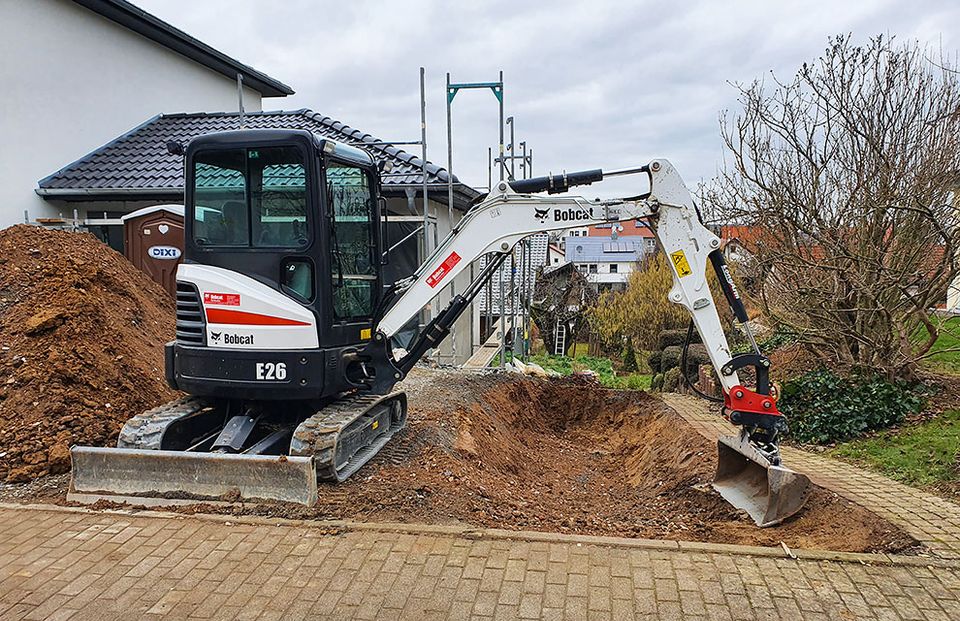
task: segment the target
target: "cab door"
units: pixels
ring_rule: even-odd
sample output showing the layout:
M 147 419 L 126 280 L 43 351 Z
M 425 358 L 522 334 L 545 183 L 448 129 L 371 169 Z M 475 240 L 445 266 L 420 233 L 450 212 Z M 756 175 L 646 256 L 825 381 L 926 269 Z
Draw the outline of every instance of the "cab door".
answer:
M 331 323 L 329 329 L 330 347 L 364 343 L 372 337 L 373 316 L 380 298 L 381 282 L 381 270 L 378 208 L 375 189 L 375 179 L 370 170 L 355 164 L 330 158 L 326 160 L 324 171 L 325 210 L 329 232 L 329 303 Z

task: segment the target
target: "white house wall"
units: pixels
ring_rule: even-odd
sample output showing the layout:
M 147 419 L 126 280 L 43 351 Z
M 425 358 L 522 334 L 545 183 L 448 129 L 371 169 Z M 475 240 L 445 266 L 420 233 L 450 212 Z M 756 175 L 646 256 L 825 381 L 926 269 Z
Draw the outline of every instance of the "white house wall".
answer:
M 462 364 L 472 355 L 474 346 L 472 329 L 474 306 L 470 305 L 457 321 L 450 335 L 444 340 L 439 348 L 439 361 L 446 364 Z M 462 293 L 471 282 L 471 274 L 475 269 L 466 270 L 454 280 L 454 287 L 446 286 L 430 304 L 430 310 L 433 316 L 446 307 L 452 297 L 452 291 Z M 430 214 L 436 217 L 436 239 L 441 242 L 452 228 L 447 206 L 430 199 Z M 403 215 L 411 215 L 406 198 L 389 198 L 388 209 L 393 213 Z M 422 217 L 422 199 L 418 197 L 414 202 L 416 214 Z M 459 222 L 463 213 L 453 210 L 453 223 Z M 446 196 L 444 191 L 437 190 L 438 195 Z M 436 246 L 431 236 L 431 248 Z
M 159 113 L 237 110 L 236 82 L 82 7 L 66 0 L 0 1 L 0 82 L 5 90 L 0 102 L 0 134 L 6 143 L 0 153 L 0 228 L 24 221 L 24 209 L 30 217 L 56 217 L 63 207 L 50 206 L 34 193 L 38 181 Z M 261 110 L 261 94 L 245 87 L 244 101 L 247 111 Z

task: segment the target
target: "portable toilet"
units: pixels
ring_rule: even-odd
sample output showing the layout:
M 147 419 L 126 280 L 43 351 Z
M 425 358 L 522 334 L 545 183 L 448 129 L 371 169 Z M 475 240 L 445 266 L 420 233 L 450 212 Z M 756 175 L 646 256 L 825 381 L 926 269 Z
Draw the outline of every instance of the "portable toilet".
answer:
M 124 253 L 128 260 L 165 288 L 171 296 L 176 297 L 176 269 L 182 259 L 184 244 L 184 209 L 182 205 L 160 205 L 144 208 L 121 217 L 124 227 Z

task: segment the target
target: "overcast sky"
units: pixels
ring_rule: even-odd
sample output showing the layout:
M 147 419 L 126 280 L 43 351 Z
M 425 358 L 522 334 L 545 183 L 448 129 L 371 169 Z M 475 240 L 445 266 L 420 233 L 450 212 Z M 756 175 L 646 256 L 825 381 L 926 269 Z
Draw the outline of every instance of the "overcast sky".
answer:
M 830 34 L 851 33 L 858 42 L 881 32 L 905 40 L 915 39 L 953 54 L 960 45 L 955 27 L 960 23 L 960 3 L 903 0 L 766 2 L 669 2 L 551 1 L 439 2 L 409 0 L 392 2 L 280 0 L 133 0 L 139 6 L 218 49 L 293 87 L 295 96 L 264 100 L 264 110 L 310 108 L 387 140 L 419 140 L 419 66 L 427 68 L 428 159 L 446 167 L 445 74 L 450 71 L 453 82 L 492 81 L 504 71 L 505 113 L 516 117 L 517 139 L 534 149 L 534 174 L 596 168 L 620 168 L 665 156 L 673 161 L 690 186 L 713 175 L 723 157 L 717 118 L 722 109 L 736 109 L 735 84 L 774 74 L 786 78 L 822 52 Z M 454 172 L 471 186 L 487 185 L 486 148 L 497 145 L 497 104 L 490 91 L 461 91 L 453 104 Z M 589 197 L 621 194 L 634 189 L 621 181 L 585 190 Z

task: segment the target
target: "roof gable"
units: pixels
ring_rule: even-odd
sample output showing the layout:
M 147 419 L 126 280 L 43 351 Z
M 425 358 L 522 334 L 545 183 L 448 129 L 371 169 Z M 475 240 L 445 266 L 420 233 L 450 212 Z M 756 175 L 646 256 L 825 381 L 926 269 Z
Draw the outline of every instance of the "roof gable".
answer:
M 294 94 L 294 90 L 285 84 L 213 48 L 125 0 L 73 0 L 78 4 L 116 23 L 215 71 L 231 79 L 236 79 L 237 74 L 242 75 L 244 84 L 267 97 L 281 97 Z
M 158 115 L 100 148 L 39 181 L 37 193 L 46 197 L 69 198 L 116 195 L 133 198 L 140 196 L 158 197 L 183 195 L 183 157 L 167 153 L 166 144 L 171 141 L 184 143 L 195 137 L 214 132 L 240 129 L 239 113 L 197 113 L 187 114 Z M 351 146 L 361 147 L 378 161 L 388 161 L 392 166 L 391 171 L 382 175 L 384 191 L 422 186 L 422 161 L 419 157 L 383 142 L 375 137 L 329 117 L 305 110 L 246 113 L 243 126 L 248 129 L 303 129 Z M 445 169 L 427 162 L 427 183 L 432 186 L 446 186 L 450 177 Z M 480 194 L 461 183 L 454 177 L 456 207 L 464 206 Z M 438 199 L 446 200 L 445 191 Z

